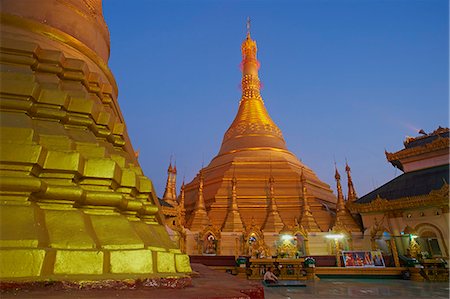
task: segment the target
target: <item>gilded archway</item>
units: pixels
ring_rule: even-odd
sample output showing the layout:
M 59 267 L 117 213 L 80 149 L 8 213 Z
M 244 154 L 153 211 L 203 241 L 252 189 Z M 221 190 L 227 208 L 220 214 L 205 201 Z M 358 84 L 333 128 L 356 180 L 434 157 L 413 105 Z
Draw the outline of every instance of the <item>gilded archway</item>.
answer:
M 430 232 L 434 234 L 438 242 L 439 246 L 439 247 L 443 249 L 443 252 L 441 252 L 443 256 L 449 256 L 449 253 L 446 241 L 447 240 L 442 232 L 440 228 L 435 225 L 430 223 L 422 223 L 415 226 L 415 230 L 418 236 L 418 237 L 422 238 L 427 237 L 427 238 L 432 236 L 430 234 L 427 236 L 426 232 Z M 432 252 L 431 255 L 433 255 Z
M 297 242 L 297 251 L 302 253 L 298 254 L 301 256 L 310 254 L 309 245 L 308 234 L 306 230 L 303 226 L 299 224 L 298 219 L 295 219 L 295 225 L 293 226 L 292 233 L 295 238 L 296 238 Z
M 264 239 L 264 235 L 261 230 L 254 222 L 252 217 L 251 226 L 245 230 L 244 235 L 244 253 L 252 257 L 266 257 L 271 255 L 269 249 L 265 243 Z
M 219 255 L 220 253 L 220 248 L 221 234 L 220 229 L 212 225 L 210 225 L 206 227 L 199 233 L 199 248 L 200 254 L 211 255 Z

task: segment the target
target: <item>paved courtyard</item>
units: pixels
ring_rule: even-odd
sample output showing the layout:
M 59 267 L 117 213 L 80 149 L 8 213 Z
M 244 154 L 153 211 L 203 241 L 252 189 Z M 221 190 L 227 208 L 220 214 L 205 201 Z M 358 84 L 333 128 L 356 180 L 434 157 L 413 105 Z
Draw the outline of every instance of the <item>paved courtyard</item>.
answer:
M 137 288 L 133 290 L 123 290 L 103 289 L 89 290 L 85 289 L 77 290 L 71 290 L 44 288 L 16 291 L 0 293 L 0 299 L 57 299 L 62 298 L 93 299 L 122 298 L 145 299 L 188 299 L 219 298 L 236 299 L 253 298 L 262 299 L 262 286 L 259 281 L 250 281 L 220 272 L 214 271 L 203 265 L 193 264 L 193 269 L 199 274 L 193 277 L 193 286 L 182 289 L 149 289 Z M 346 298 L 362 298 L 366 299 L 385 298 L 395 299 L 400 298 L 405 299 L 436 298 L 449 299 L 449 284 L 445 282 L 417 282 L 395 279 L 353 279 L 335 278 L 333 279 L 324 279 L 314 282 L 306 282 L 306 287 L 264 287 L 265 298 L 269 299 L 290 298 L 297 298 L 301 299 L 316 298 L 320 299 L 325 298 L 335 299 Z
M 404 299 L 409 298 L 449 298 L 449 282 L 417 282 L 394 279 L 321 279 L 320 281 L 307 283 L 307 287 L 299 288 L 301 287 L 289 288 L 290 287 L 269 288 L 265 287 L 265 298 L 271 299 L 286 298 L 334 298 L 363 298 L 367 299 L 374 298 L 400 298 Z

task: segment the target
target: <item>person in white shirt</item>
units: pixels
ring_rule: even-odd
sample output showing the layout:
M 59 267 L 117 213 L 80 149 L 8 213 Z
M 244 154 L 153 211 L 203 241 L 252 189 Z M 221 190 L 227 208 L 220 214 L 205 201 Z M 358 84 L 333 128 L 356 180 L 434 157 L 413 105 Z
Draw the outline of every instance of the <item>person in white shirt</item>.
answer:
M 279 280 L 278 279 L 274 273 L 272 271 L 272 267 L 269 267 L 267 271 L 265 272 L 263 280 L 267 283 L 275 283 Z

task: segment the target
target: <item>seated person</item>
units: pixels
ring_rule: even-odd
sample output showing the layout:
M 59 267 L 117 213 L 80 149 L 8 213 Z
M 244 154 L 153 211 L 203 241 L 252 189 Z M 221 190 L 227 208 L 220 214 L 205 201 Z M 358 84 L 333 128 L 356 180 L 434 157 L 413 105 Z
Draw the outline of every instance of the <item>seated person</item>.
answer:
M 272 271 L 273 271 L 273 268 L 271 267 L 270 266 L 266 272 L 265 272 L 263 280 L 268 284 L 271 283 L 275 283 L 279 280 L 278 279 Z

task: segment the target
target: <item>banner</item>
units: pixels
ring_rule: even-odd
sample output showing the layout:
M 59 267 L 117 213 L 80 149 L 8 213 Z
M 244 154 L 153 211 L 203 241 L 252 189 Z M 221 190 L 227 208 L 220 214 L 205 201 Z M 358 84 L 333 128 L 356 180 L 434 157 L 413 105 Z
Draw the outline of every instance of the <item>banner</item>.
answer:
M 384 260 L 381 251 L 342 251 L 345 268 L 346 267 L 385 267 Z

